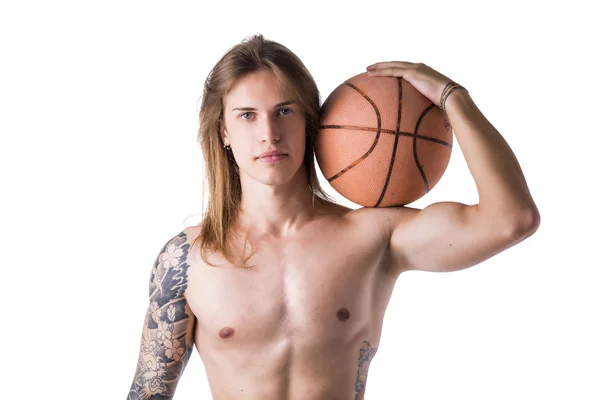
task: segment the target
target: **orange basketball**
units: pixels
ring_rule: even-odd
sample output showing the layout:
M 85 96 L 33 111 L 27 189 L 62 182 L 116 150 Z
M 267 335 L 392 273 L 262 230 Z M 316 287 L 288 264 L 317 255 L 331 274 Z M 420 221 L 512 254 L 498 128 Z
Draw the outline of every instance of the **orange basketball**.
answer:
M 334 189 L 350 201 L 365 207 L 384 207 L 405 205 L 422 197 L 436 185 L 447 168 L 452 151 L 453 135 L 451 127 L 444 112 L 423 95 L 406 80 L 394 77 L 372 77 L 362 73 L 347 80 L 336 88 L 322 104 L 320 125 L 315 145 L 316 158 L 323 175 Z

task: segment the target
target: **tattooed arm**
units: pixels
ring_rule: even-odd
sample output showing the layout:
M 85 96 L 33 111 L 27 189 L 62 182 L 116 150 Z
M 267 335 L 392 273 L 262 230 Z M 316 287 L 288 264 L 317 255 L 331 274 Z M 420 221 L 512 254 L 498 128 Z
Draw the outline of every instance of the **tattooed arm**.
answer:
M 172 399 L 178 382 L 192 352 L 195 317 L 191 311 L 184 295 L 187 286 L 188 252 L 189 246 L 183 231 L 167 242 L 158 256 L 151 271 L 149 293 L 149 304 L 143 327 L 139 358 L 135 375 L 127 400 L 141 400 L 154 399 L 159 400 Z

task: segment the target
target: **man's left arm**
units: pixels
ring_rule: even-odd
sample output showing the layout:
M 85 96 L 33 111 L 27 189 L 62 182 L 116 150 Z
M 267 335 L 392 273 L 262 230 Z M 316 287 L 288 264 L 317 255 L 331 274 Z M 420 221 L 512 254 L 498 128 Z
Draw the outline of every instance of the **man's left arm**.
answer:
M 506 141 L 480 111 L 466 90 L 458 89 L 449 95 L 445 103 L 445 111 L 475 182 L 479 197 L 479 204 L 469 205 L 456 202 L 441 202 L 432 204 L 422 210 L 405 207 L 387 209 L 382 216 L 386 219 L 389 238 L 389 246 L 393 257 L 401 263 L 401 270 L 419 270 L 439 272 L 446 272 L 464 269 L 482 262 L 531 236 L 540 226 L 540 214 L 532 198 L 522 171 L 516 157 Z M 435 97 L 441 95 L 441 88 L 450 80 L 424 64 L 396 63 L 406 68 L 398 68 L 394 73 L 390 68 L 379 75 L 392 74 L 401 75 L 437 104 Z

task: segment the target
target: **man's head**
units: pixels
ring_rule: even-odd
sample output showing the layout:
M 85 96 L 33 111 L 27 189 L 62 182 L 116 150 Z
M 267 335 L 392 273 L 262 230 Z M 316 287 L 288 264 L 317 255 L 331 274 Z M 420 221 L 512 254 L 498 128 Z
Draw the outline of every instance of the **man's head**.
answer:
M 288 167 L 283 168 L 284 173 L 278 178 L 259 172 L 260 163 L 253 158 L 265 151 L 273 149 L 289 152 L 290 158 L 284 161 L 292 170 L 301 158 L 310 191 L 322 198 L 332 200 L 321 188 L 317 177 L 314 160 L 314 144 L 320 116 L 320 95 L 315 81 L 300 59 L 286 47 L 276 42 L 266 39 L 261 35 L 255 35 L 232 47 L 216 64 L 205 81 L 200 112 L 199 140 L 201 144 L 209 186 L 209 210 L 211 202 L 228 202 L 238 208 L 241 197 L 240 167 L 255 179 L 267 184 L 270 180 L 273 184 L 291 178 Z M 244 114 L 239 110 L 233 112 L 231 108 L 252 107 L 257 109 L 251 114 Z M 272 108 L 282 101 L 293 101 L 290 107 Z M 304 119 L 304 135 L 298 133 Z M 293 109 L 290 116 L 283 108 Z M 231 150 L 225 149 L 224 144 L 231 144 Z M 252 132 L 252 138 L 243 135 Z M 301 136 L 304 143 L 304 150 L 301 146 Z

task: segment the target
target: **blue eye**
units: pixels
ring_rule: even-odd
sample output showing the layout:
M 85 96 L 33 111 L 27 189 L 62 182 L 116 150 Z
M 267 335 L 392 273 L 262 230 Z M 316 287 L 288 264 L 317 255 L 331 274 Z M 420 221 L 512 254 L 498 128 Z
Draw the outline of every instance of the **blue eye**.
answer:
M 282 108 L 278 110 L 279 114 L 284 115 L 288 115 L 294 112 L 293 111 L 293 110 L 289 108 Z M 251 115 L 254 113 L 252 112 L 247 112 L 240 114 L 239 117 L 245 120 L 249 120 L 251 118 L 249 117 L 244 117 L 247 115 Z M 283 113 L 282 112 L 282 111 L 287 111 Z

